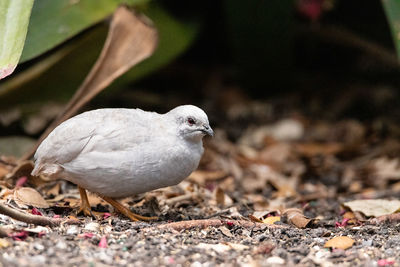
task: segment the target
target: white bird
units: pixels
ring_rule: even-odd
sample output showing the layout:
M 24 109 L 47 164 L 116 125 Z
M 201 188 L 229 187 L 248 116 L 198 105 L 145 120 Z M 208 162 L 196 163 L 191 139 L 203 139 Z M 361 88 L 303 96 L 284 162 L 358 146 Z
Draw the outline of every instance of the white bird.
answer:
M 34 176 L 42 175 L 62 178 L 78 185 L 81 195 L 81 211 L 87 215 L 92 214 L 87 198 L 85 189 L 97 193 L 122 213 L 133 220 L 144 219 L 148 218 L 132 213 L 113 198 L 126 197 L 179 183 L 197 168 L 204 150 L 202 140 L 205 135 L 213 135 L 206 113 L 201 109 L 192 105 L 179 106 L 164 114 L 149 112 L 138 109 L 100 109 L 86 112 L 76 116 L 62 123 L 51 132 L 38 148 L 34 156 L 35 166 L 32 172 Z

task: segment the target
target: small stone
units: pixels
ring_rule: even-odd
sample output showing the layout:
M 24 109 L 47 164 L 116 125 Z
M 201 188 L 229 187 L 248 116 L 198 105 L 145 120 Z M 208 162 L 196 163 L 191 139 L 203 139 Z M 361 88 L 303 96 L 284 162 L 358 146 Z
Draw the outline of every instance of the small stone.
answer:
M 100 226 L 99 223 L 95 222 L 91 222 L 87 224 L 86 224 L 84 228 L 84 229 L 89 231 L 96 232 L 98 231 Z
M 44 250 L 45 247 L 41 244 L 39 243 L 35 243 L 34 245 L 34 249 L 41 251 Z
M 61 250 L 65 250 L 67 248 L 67 244 L 65 242 L 61 241 L 59 241 L 56 246 L 57 249 Z
M 285 260 L 279 257 L 275 256 L 271 257 L 269 257 L 266 262 L 268 264 L 278 264 L 282 265 L 285 264 Z
M 66 232 L 67 235 L 76 235 L 79 231 L 78 227 L 74 225 L 70 227 L 69 227 Z

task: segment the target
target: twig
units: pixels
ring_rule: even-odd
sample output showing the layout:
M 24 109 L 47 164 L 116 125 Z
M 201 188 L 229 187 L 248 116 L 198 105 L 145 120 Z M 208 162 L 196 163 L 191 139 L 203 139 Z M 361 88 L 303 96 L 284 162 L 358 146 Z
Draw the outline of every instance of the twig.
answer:
M 12 208 L 8 207 L 2 203 L 0 203 L 0 214 L 3 214 L 8 216 L 14 219 L 31 224 L 46 226 L 57 226 L 61 224 L 79 224 L 80 222 L 76 220 L 71 219 L 51 218 L 43 216 L 36 215 L 30 214 L 25 213 Z
M 194 228 L 203 229 L 209 227 L 232 226 L 240 226 L 246 228 L 253 228 L 257 226 L 260 227 L 265 227 L 280 228 L 284 226 L 278 225 L 271 225 L 243 220 L 229 220 L 211 219 L 209 220 L 196 220 L 182 221 L 163 224 L 156 226 L 157 229 L 164 230 L 162 229 L 169 230 L 174 230 L 178 231 L 190 229 Z M 142 230 L 150 229 L 154 229 L 153 227 L 149 227 Z

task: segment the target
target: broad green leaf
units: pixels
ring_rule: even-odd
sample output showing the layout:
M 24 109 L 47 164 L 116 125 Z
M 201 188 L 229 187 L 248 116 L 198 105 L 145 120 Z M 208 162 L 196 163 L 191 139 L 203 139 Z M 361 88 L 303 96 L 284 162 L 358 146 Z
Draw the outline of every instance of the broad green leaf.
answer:
M 116 7 L 120 4 L 137 5 L 145 3 L 149 0 L 39 0 L 34 2 L 29 30 L 27 35 L 26 44 L 20 61 L 22 62 L 33 58 L 53 48 L 87 28 L 97 23 L 113 13 Z
M 389 26 L 391 30 L 392 36 L 397 53 L 398 60 L 399 58 L 400 60 L 400 1 L 398 0 L 382 0 L 383 7 L 387 17 Z
M 33 0 L 2 0 L 0 3 L 0 79 L 4 78 L 12 73 L 17 65 L 22 52 L 29 22 L 29 19 L 33 3 Z

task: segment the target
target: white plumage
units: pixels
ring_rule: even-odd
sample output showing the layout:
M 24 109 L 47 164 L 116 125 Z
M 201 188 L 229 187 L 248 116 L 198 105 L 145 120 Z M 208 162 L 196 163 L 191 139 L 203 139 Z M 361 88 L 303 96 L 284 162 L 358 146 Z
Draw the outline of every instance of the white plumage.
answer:
M 196 169 L 203 153 L 202 137 L 207 134 L 212 135 L 207 116 L 200 108 L 190 105 L 184 105 L 176 108 L 165 114 L 144 111 L 139 109 L 99 109 L 80 114 L 64 122 L 54 129 L 38 148 L 35 154 L 35 167 L 31 175 L 43 174 L 52 177 L 58 177 L 63 178 L 91 191 L 107 197 L 125 197 L 163 187 L 177 184 L 189 175 L 192 171 Z

